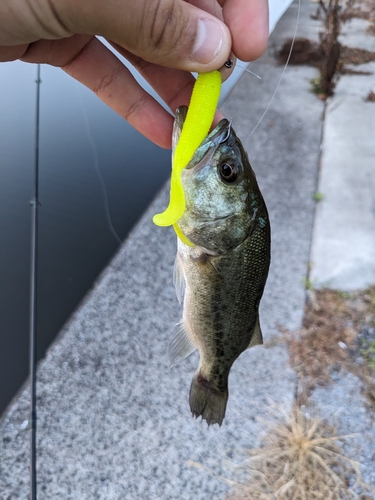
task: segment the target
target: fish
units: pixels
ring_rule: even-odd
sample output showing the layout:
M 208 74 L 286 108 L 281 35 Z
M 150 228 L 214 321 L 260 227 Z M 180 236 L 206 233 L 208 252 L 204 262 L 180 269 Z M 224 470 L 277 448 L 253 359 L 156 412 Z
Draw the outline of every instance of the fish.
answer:
M 168 348 L 169 361 L 173 366 L 198 349 L 200 357 L 198 368 L 192 379 L 189 396 L 190 409 L 195 418 L 201 417 L 208 425 L 217 424 L 221 426 L 225 416 L 228 397 L 228 376 L 233 363 L 247 349 L 263 343 L 259 317 L 259 306 L 267 279 L 270 262 L 271 234 L 268 212 L 247 154 L 229 121 L 223 118 L 198 147 L 189 163 L 182 171 L 181 178 L 186 200 L 186 208 L 178 223 L 179 228 L 191 244 L 186 244 L 179 238 L 173 278 L 177 298 L 183 305 L 183 314 Z M 172 149 L 176 147 L 187 112 L 187 106 L 181 106 L 177 109 L 172 138 Z

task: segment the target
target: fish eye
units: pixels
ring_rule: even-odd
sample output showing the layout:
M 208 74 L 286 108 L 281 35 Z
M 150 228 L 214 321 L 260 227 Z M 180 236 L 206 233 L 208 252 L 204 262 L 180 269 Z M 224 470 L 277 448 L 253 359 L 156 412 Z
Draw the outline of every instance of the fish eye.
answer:
M 238 178 L 240 171 L 239 167 L 237 162 L 236 162 L 228 160 L 225 161 L 219 165 L 219 172 L 221 179 L 227 183 L 232 183 Z

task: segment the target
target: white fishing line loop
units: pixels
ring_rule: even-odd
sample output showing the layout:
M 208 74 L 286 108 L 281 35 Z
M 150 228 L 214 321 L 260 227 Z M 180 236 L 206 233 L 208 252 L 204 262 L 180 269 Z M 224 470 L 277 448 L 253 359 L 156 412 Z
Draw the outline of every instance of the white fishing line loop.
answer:
M 239 67 L 245 71 L 256 77 L 261 80 L 262 80 L 262 77 L 241 65 L 238 65 L 238 67 Z
M 294 32 L 288 56 L 282 72 L 278 82 L 269 102 L 264 112 L 256 125 L 247 137 L 246 140 L 248 140 L 257 129 L 263 120 L 269 109 L 277 93 L 286 70 L 292 53 L 296 37 L 297 31 L 299 25 L 301 5 L 301 0 L 298 0 L 298 7 L 296 23 Z

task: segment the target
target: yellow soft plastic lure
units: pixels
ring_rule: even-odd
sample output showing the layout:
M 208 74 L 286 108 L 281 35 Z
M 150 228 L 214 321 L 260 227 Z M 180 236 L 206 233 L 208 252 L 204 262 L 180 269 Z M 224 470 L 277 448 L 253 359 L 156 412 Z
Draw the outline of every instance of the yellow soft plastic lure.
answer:
M 173 225 L 177 235 L 184 243 L 193 246 L 180 229 L 177 222 L 181 217 L 185 209 L 185 197 L 181 180 L 181 172 L 187 165 L 193 156 L 194 153 L 206 137 L 212 124 L 220 95 L 221 83 L 221 75 L 219 71 L 215 71 L 207 73 L 200 73 L 194 85 L 192 94 L 186 118 L 173 156 L 170 192 L 170 201 L 167 209 L 163 212 L 154 216 L 152 221 L 159 226 L 166 226 Z

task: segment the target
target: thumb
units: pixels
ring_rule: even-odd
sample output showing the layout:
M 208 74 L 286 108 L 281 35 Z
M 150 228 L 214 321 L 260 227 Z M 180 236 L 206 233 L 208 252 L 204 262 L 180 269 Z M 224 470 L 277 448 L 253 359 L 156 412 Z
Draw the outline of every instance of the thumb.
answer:
M 116 43 L 141 58 L 153 63 L 188 71 L 209 71 L 220 68 L 229 56 L 231 49 L 231 37 L 230 32 L 226 25 L 214 16 L 182 0 L 112 0 L 104 2 L 100 0 L 69 0 L 54 0 L 60 7 L 64 24 L 74 33 L 82 33 L 103 36 L 109 40 Z M 69 3 L 71 8 L 66 8 Z

